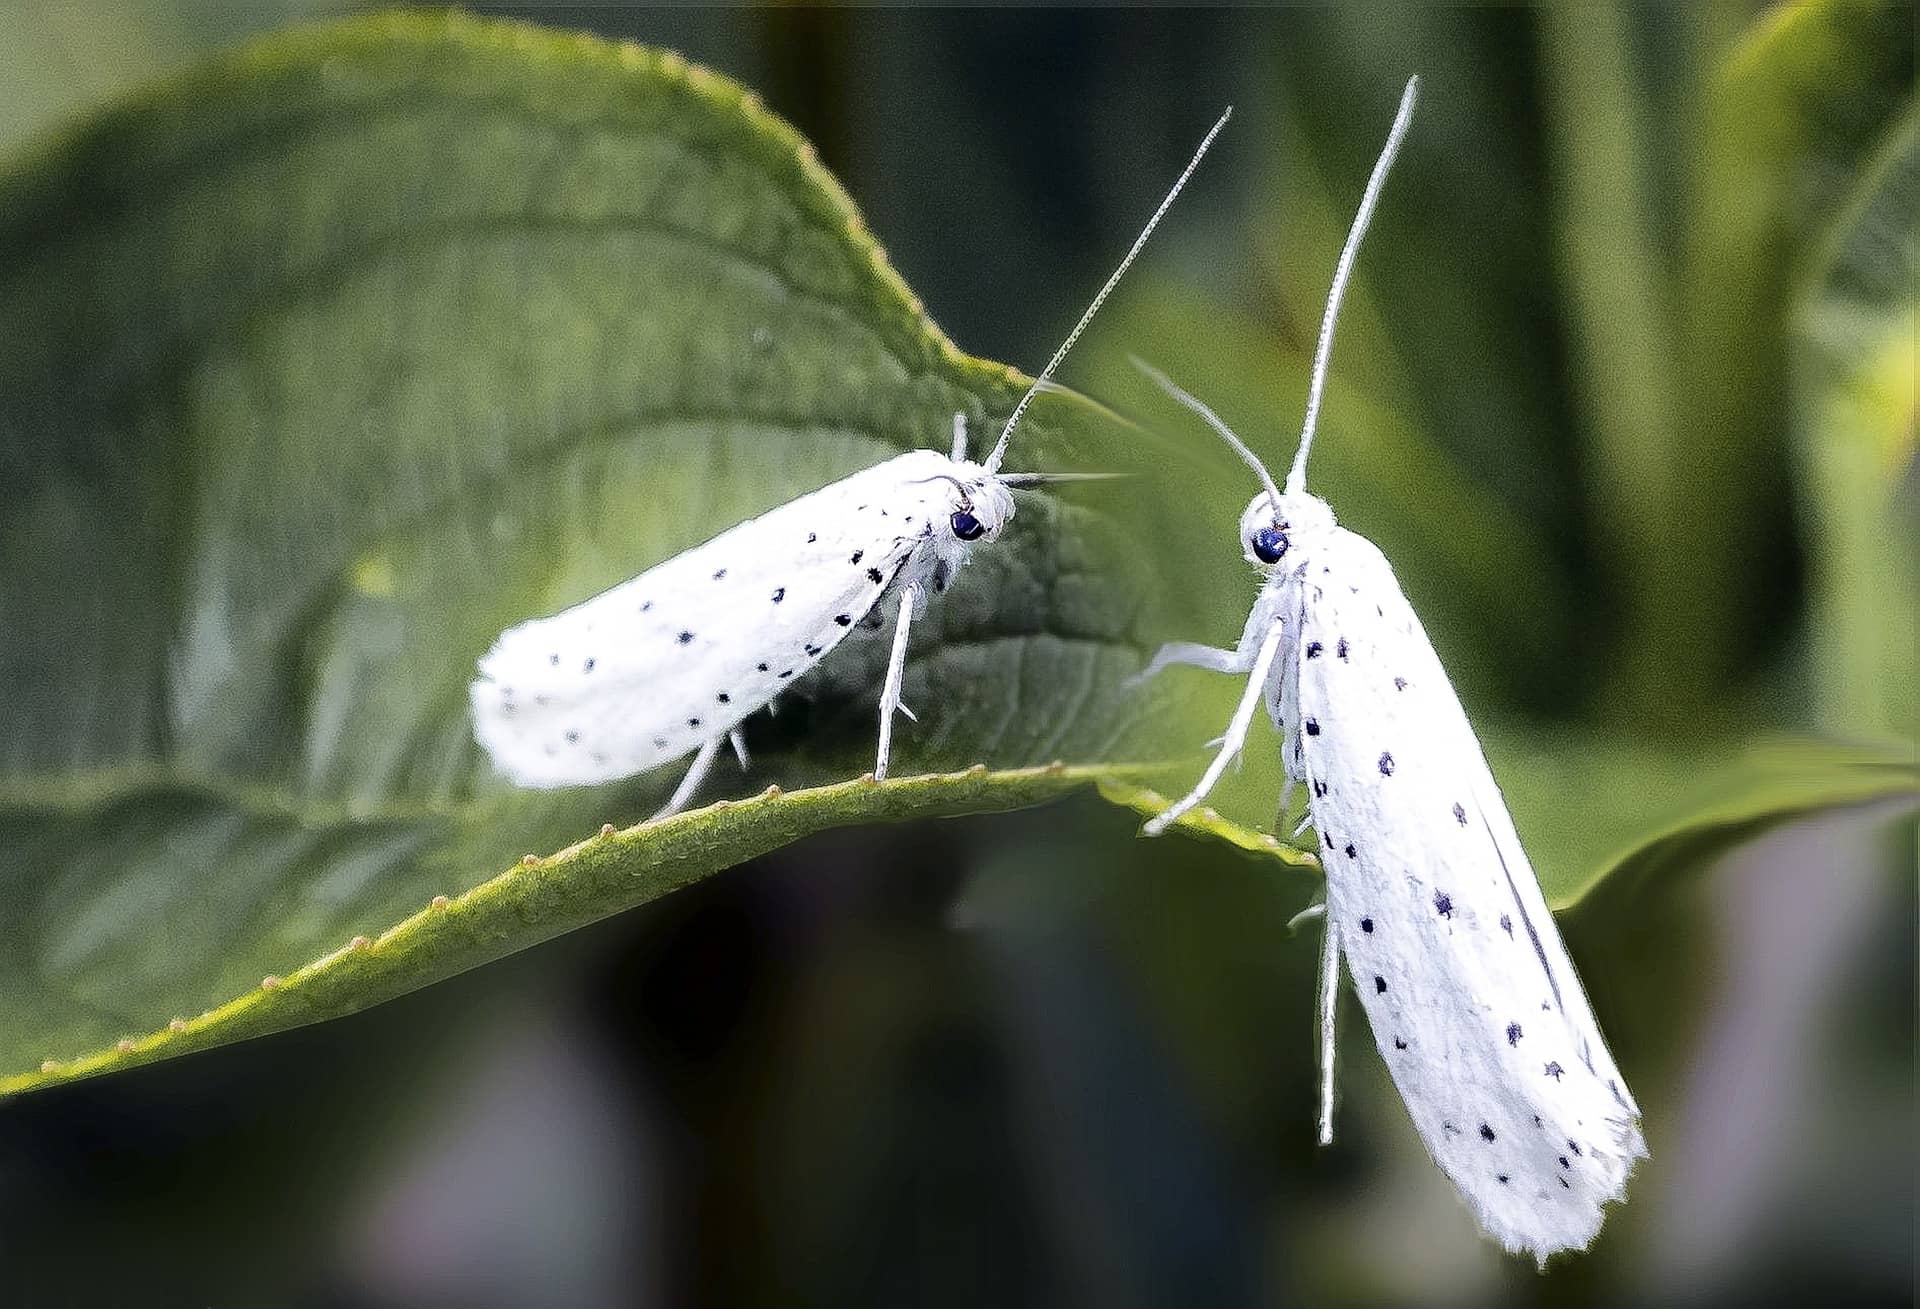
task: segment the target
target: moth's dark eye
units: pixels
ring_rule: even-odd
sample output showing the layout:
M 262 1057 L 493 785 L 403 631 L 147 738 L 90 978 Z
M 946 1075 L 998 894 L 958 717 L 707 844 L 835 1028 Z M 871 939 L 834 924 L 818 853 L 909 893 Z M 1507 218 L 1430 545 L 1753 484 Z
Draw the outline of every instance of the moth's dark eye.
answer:
M 1289 540 L 1285 533 L 1274 527 L 1267 527 L 1255 533 L 1252 539 L 1253 552 L 1258 559 L 1267 564 L 1277 563 L 1289 548 Z
M 953 513 L 950 520 L 951 529 L 959 539 L 965 541 L 975 540 L 982 536 L 986 529 L 972 513 L 966 510 L 958 510 Z

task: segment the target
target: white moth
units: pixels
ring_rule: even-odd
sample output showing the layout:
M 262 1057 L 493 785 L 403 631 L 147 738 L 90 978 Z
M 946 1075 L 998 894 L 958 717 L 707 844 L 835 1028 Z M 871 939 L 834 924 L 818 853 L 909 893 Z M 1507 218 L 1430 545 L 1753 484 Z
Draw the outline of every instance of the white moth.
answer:
M 1344 956 L 1384 1060 L 1423 1141 L 1489 1232 L 1510 1251 L 1547 1255 L 1588 1246 L 1645 1148 L 1636 1104 L 1608 1051 L 1483 754 L 1436 654 L 1378 548 L 1336 524 L 1328 505 L 1305 490 L 1305 473 L 1341 296 L 1383 182 L 1411 118 L 1418 80 L 1410 81 L 1337 266 L 1321 328 L 1299 448 L 1283 492 L 1249 449 L 1205 405 L 1148 368 L 1164 389 L 1210 424 L 1257 473 L 1264 487 L 1239 520 L 1244 553 L 1265 581 L 1234 651 L 1180 642 L 1160 649 L 1140 678 L 1180 663 L 1250 678 L 1218 752 L 1194 791 L 1145 826 L 1154 835 L 1202 800 L 1240 751 L 1261 700 L 1282 736 L 1287 790 L 1304 783 L 1327 877 L 1321 981 L 1320 1141 L 1331 1142 L 1335 1014 L 1340 963 Z
M 476 737 L 499 772 L 521 787 L 550 788 L 617 780 L 695 751 L 693 763 L 661 814 L 674 812 L 692 799 L 726 740 L 746 763 L 740 724 L 825 657 L 884 600 L 897 605 L 889 663 L 881 692 L 875 779 L 888 772 L 894 711 L 913 715 L 899 700 L 910 626 L 931 592 L 944 591 L 975 545 L 994 540 L 1016 511 L 1012 488 L 1077 476 L 998 471 L 1015 426 L 1143 246 L 1230 116 L 1229 109 L 1210 130 L 1121 263 L 1015 408 L 984 463 L 967 461 L 965 415 L 955 414 L 951 454 L 922 449 L 899 455 L 748 520 L 570 609 L 506 629 L 479 663 L 469 694 Z

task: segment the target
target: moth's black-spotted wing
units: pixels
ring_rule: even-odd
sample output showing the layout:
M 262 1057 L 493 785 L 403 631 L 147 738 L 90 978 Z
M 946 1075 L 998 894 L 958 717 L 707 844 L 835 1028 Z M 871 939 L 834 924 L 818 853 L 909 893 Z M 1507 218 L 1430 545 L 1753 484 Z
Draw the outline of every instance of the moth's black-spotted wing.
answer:
M 1609 1055 L 1473 732 L 1434 651 L 1385 560 L 1366 539 L 1339 528 L 1296 581 L 1302 621 L 1298 657 L 1298 730 L 1312 814 L 1327 872 L 1328 910 L 1382 1055 L 1425 1143 L 1489 1231 L 1509 1249 L 1545 1256 L 1586 1246 L 1600 1227 L 1606 1202 L 1621 1199 L 1630 1167 L 1645 1153 L 1636 1107 Z
M 613 780 L 673 759 L 726 732 L 770 700 L 832 650 L 879 601 L 945 501 L 945 483 L 927 477 L 950 464 L 937 452 L 918 451 L 896 457 L 748 520 L 570 609 L 507 629 L 483 659 L 469 692 L 476 736 L 499 771 L 520 786 L 553 787 Z

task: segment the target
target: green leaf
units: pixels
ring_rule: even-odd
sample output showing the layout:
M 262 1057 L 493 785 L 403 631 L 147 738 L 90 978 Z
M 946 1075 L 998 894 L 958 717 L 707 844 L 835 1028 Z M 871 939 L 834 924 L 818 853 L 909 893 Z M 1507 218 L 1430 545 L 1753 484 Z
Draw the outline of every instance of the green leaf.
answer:
M 359 935 L 378 937 L 438 894 L 458 895 L 512 858 L 654 810 L 680 766 L 607 787 L 529 795 L 490 777 L 470 737 L 464 692 L 477 656 L 511 622 L 556 611 L 756 513 L 907 448 L 946 445 L 956 410 L 984 437 L 997 430 L 1025 381 L 1008 368 L 963 356 L 929 321 L 806 144 L 737 85 L 661 52 L 458 16 L 389 15 L 272 36 L 100 114 L 0 171 L 0 685 L 0 1067 L 35 1067 L 216 1006 Z M 1020 497 L 1019 517 L 914 630 L 898 768 L 1114 761 L 1178 718 L 1173 699 L 1124 693 L 1152 580 L 1113 515 L 1148 528 L 1179 505 L 1078 487 Z M 858 632 L 771 717 L 749 723 L 754 775 L 714 783 L 741 792 L 852 777 L 871 767 L 875 696 L 888 633 Z M 1107 467 L 1116 444 L 1149 461 L 1155 445 L 1082 398 L 1046 396 L 1010 450 L 1009 468 Z M 278 1021 L 339 1010 L 293 992 L 268 1006 Z M 785 837 L 839 819 L 833 806 L 796 804 Z M 502 952 L 551 929 L 492 922 Z M 691 866 L 710 871 L 743 858 L 757 837 Z M 252 1029 L 222 1019 L 207 1040 Z
M 1016 808 L 1055 798 L 1108 773 L 1057 766 L 993 773 L 981 766 L 953 774 L 847 782 L 785 794 L 774 786 L 759 795 L 599 834 L 544 858 L 534 855 L 468 889 L 417 900 L 387 928 L 331 941 L 332 949 L 282 975 L 268 974 L 243 982 L 231 977 L 238 960 L 214 959 L 204 965 L 222 978 L 212 992 L 225 1002 L 144 1025 L 130 1016 L 179 992 L 165 943 L 209 939 L 218 923 L 176 919 L 145 960 L 122 953 L 97 972 L 99 995 L 47 995 L 34 1029 L 9 1019 L 0 1096 L 116 1070 L 351 1013 L 671 892 L 814 832 L 854 824 Z M 236 819 L 212 797 L 181 790 L 166 794 L 140 789 L 62 816 L 0 811 L 9 830 L 32 829 L 26 853 L 50 860 L 88 824 L 111 824 L 136 851 L 151 834 L 141 820 L 153 814 L 178 837 L 191 826 L 232 869 L 269 882 L 282 870 L 306 871 L 300 861 L 274 862 L 272 853 L 319 834 L 331 845 L 359 849 L 365 867 L 388 844 L 420 843 L 412 825 L 369 822 L 318 833 L 305 815 L 256 812 L 231 857 Z M 202 849 L 188 844 L 169 851 L 178 868 L 156 867 L 151 857 L 135 871 L 140 879 L 173 872 L 186 882 Z M 40 947 L 54 956 L 85 944 L 73 939 L 110 925 L 76 921 Z M 118 1039 L 99 1040 L 99 1018 L 113 1012 L 129 1015 Z M 101 903 L 133 918 L 147 906 L 124 892 Z M 34 1041 L 44 1053 L 27 1072 L 21 1055 Z M 351 872 L 354 859 L 334 859 L 335 880 Z M 275 924 L 285 936 L 298 933 L 279 915 Z
M 1775 739 L 1684 754 L 1537 740 L 1520 749 L 1497 744 L 1489 752 L 1551 904 L 1562 911 L 1582 904 L 1602 886 L 1617 903 L 1632 903 L 1621 883 L 1638 884 L 1649 867 L 1698 869 L 1709 856 L 1768 826 L 1800 815 L 1887 799 L 1920 800 L 1920 768 L 1909 751 L 1793 739 Z M 1672 857 L 1682 847 L 1698 856 L 1694 862 Z

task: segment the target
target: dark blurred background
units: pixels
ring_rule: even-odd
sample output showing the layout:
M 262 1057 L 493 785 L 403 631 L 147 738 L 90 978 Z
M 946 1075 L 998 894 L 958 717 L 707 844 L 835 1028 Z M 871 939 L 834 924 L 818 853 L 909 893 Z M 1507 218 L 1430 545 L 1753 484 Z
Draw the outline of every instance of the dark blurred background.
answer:
M 1564 926 L 1647 1119 L 1651 1156 L 1592 1251 L 1539 1272 L 1488 1244 L 1421 1149 L 1351 1010 L 1336 1145 L 1313 1147 L 1313 934 L 1285 928 L 1315 886 L 1219 846 L 1134 840 L 1134 817 L 1088 799 L 1016 815 L 819 835 L 650 906 L 357 1016 L 0 1105 L 0 1293 L 9 1303 L 289 1305 L 1065 1304 L 1911 1303 L 1915 1278 L 1915 835 L 1899 802 L 1825 812 L 1691 846 L 1620 894 L 1589 896 Z M 967 352 L 1037 368 L 1221 105 L 1237 120 L 1108 324 L 1113 341 L 1139 340 L 1269 450 L 1287 450 L 1295 417 L 1240 366 L 1306 350 L 1341 229 L 1407 73 L 1426 75 L 1427 111 L 1391 188 L 1342 344 L 1349 377 L 1539 543 L 1523 607 L 1457 617 L 1468 706 L 1517 732 L 1658 742 L 1724 718 L 1730 730 L 1911 737 L 1911 699 L 1837 703 L 1816 627 L 1834 601 L 1817 583 L 1825 522 L 1803 484 L 1820 476 L 1791 420 L 1787 288 L 1811 256 L 1764 243 L 1752 334 L 1694 336 L 1693 175 L 1708 91 L 1767 16 L 1756 5 L 1616 11 L 1625 107 L 1577 52 L 1585 19 L 1561 10 L 711 10 L 536 6 L 485 10 L 669 47 L 748 84 L 813 142 L 930 313 Z M 22 5 L 0 8 L 0 149 L 225 44 L 342 6 Z M 1623 415 L 1588 359 L 1613 306 L 1661 296 L 1692 367 L 1651 400 L 1627 379 Z M 1634 446 L 1706 374 L 1757 386 L 1681 470 L 1620 473 Z M 1685 665 L 1636 669 L 1604 636 L 1648 606 L 1689 614 L 1689 585 L 1726 610 Z M 1634 572 L 1636 512 L 1699 480 L 1705 553 Z M 1884 9 L 1870 24 L 1912 114 L 1912 14 Z M 1114 356 L 1068 376 L 1130 412 L 1153 406 Z M 1912 502 L 1911 349 L 1906 432 L 1883 477 Z M 1622 269 L 1618 223 L 1652 232 L 1652 266 Z M 1829 202 L 1788 188 L 1781 243 Z M 1401 559 L 1366 508 L 1364 480 L 1333 501 Z M 1606 175 L 1620 133 L 1651 142 L 1628 179 Z

